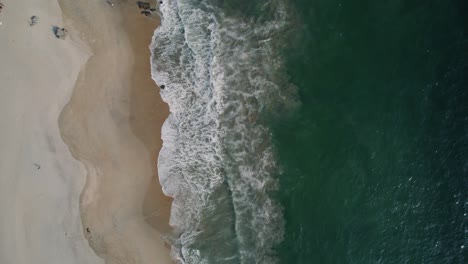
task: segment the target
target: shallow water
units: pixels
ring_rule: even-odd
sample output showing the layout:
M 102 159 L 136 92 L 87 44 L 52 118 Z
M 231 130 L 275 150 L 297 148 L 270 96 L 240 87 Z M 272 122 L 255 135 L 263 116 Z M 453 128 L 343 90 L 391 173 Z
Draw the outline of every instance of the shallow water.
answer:
M 277 261 L 272 248 L 280 243 L 283 237 L 283 220 L 279 203 L 268 193 L 278 188 L 277 181 L 274 175 L 277 170 L 269 129 L 265 126 L 264 115 L 280 107 L 287 108 L 291 91 L 283 89 L 282 84 L 286 71 L 282 68 L 285 64 L 275 46 L 275 40 L 280 38 L 286 24 L 281 5 L 275 6 L 268 17 L 255 21 L 238 13 L 228 13 L 216 2 L 202 2 L 189 0 L 165 1 L 161 8 L 163 15 L 162 26 L 156 31 L 153 43 L 153 77 L 158 84 L 166 86 L 161 92 L 162 97 L 170 106 L 171 113 L 162 130 L 164 143 L 158 162 L 159 173 L 164 192 L 174 198 L 171 221 L 176 231 L 176 245 L 172 253 L 187 263 L 253 263 L 257 262 L 272 263 Z

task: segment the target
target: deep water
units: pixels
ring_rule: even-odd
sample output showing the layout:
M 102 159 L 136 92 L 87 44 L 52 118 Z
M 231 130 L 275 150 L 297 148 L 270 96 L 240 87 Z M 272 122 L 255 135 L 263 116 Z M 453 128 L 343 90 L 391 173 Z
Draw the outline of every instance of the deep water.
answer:
M 406 0 L 378 1 L 297 0 L 288 2 L 295 18 L 290 27 L 293 37 L 284 52 L 288 62 L 287 71 L 290 79 L 298 88 L 301 106 L 298 110 L 271 121 L 275 146 L 281 168 L 279 199 L 284 209 L 285 238 L 277 250 L 282 263 L 358 263 L 468 263 L 468 62 L 467 1 Z

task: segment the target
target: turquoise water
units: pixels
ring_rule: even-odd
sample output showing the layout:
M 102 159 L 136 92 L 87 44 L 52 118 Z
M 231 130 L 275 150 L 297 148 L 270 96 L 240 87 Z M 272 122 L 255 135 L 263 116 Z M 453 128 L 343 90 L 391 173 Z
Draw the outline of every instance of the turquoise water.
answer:
M 283 263 L 287 264 L 304 263 L 468 263 L 468 58 L 467 5 L 464 1 L 396 0 L 391 1 L 281 0 L 167 0 L 161 5 L 162 25 L 155 33 L 152 45 L 152 74 L 157 83 L 166 87 L 160 94 L 172 111 L 162 130 L 163 146 L 157 163 L 164 193 L 174 198 L 170 223 L 174 227 L 172 256 L 183 263 Z
M 278 250 L 282 263 L 468 263 L 468 122 L 468 66 L 467 3 L 460 1 L 367 1 L 300 0 L 291 2 L 298 19 L 291 28 L 298 39 L 286 52 L 288 59 L 288 73 L 293 83 L 298 87 L 302 106 L 292 115 L 273 121 L 274 138 L 282 167 L 279 197 L 283 205 L 286 224 L 285 238 Z

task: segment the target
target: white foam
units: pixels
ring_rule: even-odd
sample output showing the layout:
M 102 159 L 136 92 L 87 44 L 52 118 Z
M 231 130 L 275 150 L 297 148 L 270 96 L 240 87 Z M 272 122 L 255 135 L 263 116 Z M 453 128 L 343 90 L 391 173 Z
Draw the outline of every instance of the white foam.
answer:
M 158 160 L 158 169 L 164 193 L 174 198 L 170 222 L 178 234 L 177 244 L 173 249 L 173 256 L 186 263 L 212 263 L 214 256 L 237 263 L 274 263 L 272 248 L 280 242 L 283 236 L 283 221 L 280 207 L 267 193 L 278 188 L 278 184 L 273 175 L 277 169 L 268 129 L 258 122 L 262 113 L 289 99 L 280 87 L 282 62 L 278 53 L 273 46 L 272 36 L 285 27 L 284 11 L 279 10 L 278 20 L 257 24 L 237 18 L 227 18 L 218 8 L 190 0 L 167 0 L 161 7 L 163 23 L 156 31 L 152 44 L 152 77 L 160 85 L 165 85 L 165 89 L 161 91 L 161 96 L 169 105 L 171 113 L 162 128 L 163 147 Z M 234 241 L 224 252 L 205 252 L 197 247 L 197 243 L 211 243 L 216 238 L 204 236 L 217 228 L 229 236 L 232 232 Z M 216 213 L 232 217 L 233 226 L 206 226 L 207 222 L 216 220 Z

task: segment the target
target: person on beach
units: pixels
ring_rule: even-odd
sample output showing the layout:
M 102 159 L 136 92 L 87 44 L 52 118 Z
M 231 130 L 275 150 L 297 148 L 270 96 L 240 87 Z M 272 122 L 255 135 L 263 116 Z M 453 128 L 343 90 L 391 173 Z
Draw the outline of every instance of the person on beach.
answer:
M 56 26 L 53 26 L 53 32 L 56 37 L 56 38 L 61 39 L 65 39 L 68 33 L 68 30 L 64 28 L 60 28 Z
M 32 26 L 36 25 L 38 21 L 38 17 L 36 16 L 31 16 L 30 20 L 29 21 L 29 25 Z

